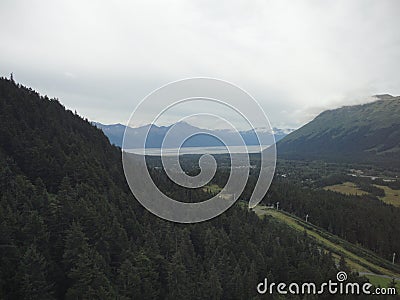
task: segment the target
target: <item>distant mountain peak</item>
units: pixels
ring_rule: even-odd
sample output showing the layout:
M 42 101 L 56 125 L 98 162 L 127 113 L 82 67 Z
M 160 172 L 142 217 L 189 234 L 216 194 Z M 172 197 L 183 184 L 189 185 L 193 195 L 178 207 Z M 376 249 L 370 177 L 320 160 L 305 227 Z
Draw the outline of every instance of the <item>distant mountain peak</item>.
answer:
M 391 100 L 395 98 L 397 98 L 389 94 L 378 94 L 380 95 L 375 95 L 373 96 L 380 100 Z
M 153 148 L 159 148 L 168 130 L 173 126 L 175 126 L 174 130 L 176 130 L 181 135 L 185 135 L 189 136 L 194 132 L 201 131 L 207 133 L 206 135 L 202 137 L 198 136 L 197 139 L 185 144 L 188 147 L 200 147 L 219 146 L 221 142 L 216 143 L 215 138 L 211 138 L 207 134 L 213 135 L 222 136 L 233 146 L 236 145 L 235 131 L 227 129 L 218 129 L 214 130 L 198 128 L 184 121 L 182 121 L 166 126 L 160 126 L 153 124 L 147 124 L 147 125 L 134 128 L 132 127 L 128 127 L 129 133 L 135 136 L 140 136 L 148 134 L 148 138 L 146 143 L 146 147 Z M 119 124 L 109 125 L 104 125 L 100 123 L 92 122 L 95 126 L 103 130 L 104 134 L 108 137 L 111 143 L 121 147 L 124 133 L 125 133 L 125 126 Z M 259 145 L 259 139 L 265 141 L 271 140 L 271 131 L 264 128 L 258 128 L 246 131 L 239 131 L 246 145 Z M 274 128 L 273 133 L 276 141 L 278 141 L 294 130 L 291 129 L 282 129 Z M 128 148 L 140 148 L 141 146 L 137 144 L 135 140 L 131 140 L 129 145 L 124 145 Z

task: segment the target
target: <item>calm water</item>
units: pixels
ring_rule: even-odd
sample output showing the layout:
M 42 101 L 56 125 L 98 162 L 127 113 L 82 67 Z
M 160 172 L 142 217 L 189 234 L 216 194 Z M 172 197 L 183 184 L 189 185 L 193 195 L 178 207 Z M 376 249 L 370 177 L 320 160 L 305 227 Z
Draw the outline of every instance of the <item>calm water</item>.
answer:
M 179 155 L 190 154 L 224 154 L 228 153 L 228 148 L 221 146 L 216 147 L 193 147 L 173 148 L 169 148 L 163 149 L 163 155 L 167 156 L 168 155 L 176 155 L 177 151 Z M 259 153 L 261 148 L 263 150 L 269 146 L 230 146 L 231 152 L 234 153 Z M 157 156 L 161 156 L 161 149 L 155 148 L 149 148 L 145 149 L 130 149 L 124 150 L 130 153 L 152 155 Z

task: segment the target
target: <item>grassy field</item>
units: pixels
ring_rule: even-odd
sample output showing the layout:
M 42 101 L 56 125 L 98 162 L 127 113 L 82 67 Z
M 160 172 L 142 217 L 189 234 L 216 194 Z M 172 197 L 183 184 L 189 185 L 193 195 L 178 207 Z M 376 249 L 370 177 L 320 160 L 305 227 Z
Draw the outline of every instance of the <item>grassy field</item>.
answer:
M 203 187 L 203 191 L 205 192 L 209 192 L 213 194 L 216 194 L 220 192 L 221 190 L 221 189 L 218 185 L 214 184 L 210 185 L 207 185 Z
M 335 259 L 339 259 L 341 255 L 343 255 L 349 267 L 353 270 L 359 272 L 372 273 L 376 273 L 392 277 L 400 278 L 399 272 L 395 272 L 384 267 L 382 265 L 390 263 L 375 255 L 369 251 L 355 245 L 349 243 L 315 226 L 285 212 L 279 211 L 272 209 L 268 209 L 264 206 L 258 206 L 253 209 L 255 213 L 261 217 L 266 216 L 270 216 L 279 221 L 284 223 L 297 230 L 303 232 L 305 231 L 310 237 L 314 238 L 319 245 L 324 249 L 332 252 Z M 353 248 L 357 251 L 348 250 Z
M 215 184 L 210 184 L 212 185 L 207 185 L 203 187 L 203 191 L 209 193 L 213 195 L 215 195 L 219 194 L 219 197 L 223 199 L 230 200 L 232 200 L 233 194 L 232 194 L 225 192 L 220 192 L 223 190 L 219 186 Z
M 394 206 L 400 207 L 400 190 L 394 190 L 387 186 L 377 185 L 373 185 L 384 190 L 385 194 L 385 196 L 383 197 L 379 197 L 379 199 L 386 203 L 390 204 Z
M 365 191 L 364 191 L 357 187 L 357 185 L 351 182 L 345 182 L 343 183 L 324 187 L 323 189 L 332 191 L 337 192 L 348 195 L 364 195 L 369 193 Z M 373 185 L 376 187 L 383 189 L 385 193 L 385 197 L 379 197 L 379 199 L 388 204 L 390 204 L 397 207 L 400 207 L 400 190 L 394 190 L 387 186 L 379 185 Z
M 370 283 L 377 287 L 389 287 L 392 281 L 392 279 L 379 276 L 375 275 L 368 274 L 363 276 L 367 277 Z M 396 280 L 396 287 L 397 291 L 400 291 L 400 280 Z
M 357 187 L 356 184 L 355 184 L 351 182 L 343 182 L 345 183 L 333 185 L 324 187 L 325 190 L 328 190 L 341 193 L 343 194 L 352 195 L 364 195 L 369 193 L 367 192 L 362 190 Z

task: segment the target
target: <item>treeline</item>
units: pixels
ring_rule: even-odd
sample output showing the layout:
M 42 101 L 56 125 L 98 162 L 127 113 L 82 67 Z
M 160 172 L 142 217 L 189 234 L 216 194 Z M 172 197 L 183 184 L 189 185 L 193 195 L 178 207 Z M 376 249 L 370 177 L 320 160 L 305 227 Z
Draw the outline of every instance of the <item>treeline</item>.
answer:
M 400 209 L 384 203 L 372 195 L 354 196 L 337 193 L 320 189 L 306 187 L 293 183 L 289 179 L 276 178 L 269 192 L 264 201 L 273 203 L 279 201 L 282 209 L 303 218 L 308 214 L 310 222 L 327 230 L 332 233 L 341 237 L 353 243 L 357 243 L 375 252 L 384 258 L 389 260 L 394 252 L 399 253 L 400 249 L 400 218 L 398 217 L 400 213 Z
M 323 187 L 339 184 L 346 182 L 353 182 L 360 189 L 373 195 L 377 197 L 381 197 L 385 196 L 385 190 L 374 185 L 389 185 L 381 179 L 375 179 L 373 180 L 369 177 L 354 176 L 345 174 L 333 174 L 328 176 L 327 176 L 315 181 L 313 185 L 314 186 L 322 188 Z
M 120 150 L 110 145 L 101 131 L 60 105 L 58 101 L 42 97 L 32 90 L 23 87 L 10 80 L 0 78 L 0 295 L 1 299 L 244 299 L 258 298 L 255 285 L 266 277 L 271 281 L 310 281 L 318 283 L 335 278 L 337 268 L 330 254 L 321 251 L 311 239 L 269 219 L 260 220 L 255 214 L 237 206 L 211 221 L 189 225 L 176 224 L 159 219 L 142 208 L 130 193 L 123 175 Z M 155 176 L 161 185 L 168 183 Z M 361 280 L 352 276 L 351 280 Z
M 359 244 L 373 251 L 385 259 L 390 260 L 394 252 L 400 253 L 400 208 L 389 205 L 377 198 L 385 195 L 384 190 L 374 186 L 374 184 L 390 186 L 395 189 L 398 182 L 385 182 L 381 179 L 372 180 L 367 177 L 358 177 L 337 173 L 322 175 L 320 174 L 318 179 L 306 180 L 315 166 L 306 170 L 307 177 L 297 167 L 299 162 L 294 162 L 290 167 L 291 162 L 286 161 L 284 173 L 278 166 L 277 173 L 268 192 L 262 201 L 266 205 L 274 205 L 279 202 L 280 208 L 303 219 L 308 213 L 310 222 L 350 242 Z M 354 196 L 323 190 L 322 187 L 343 183 L 347 181 L 354 182 L 359 188 L 370 193 L 370 195 Z M 249 178 L 245 189 L 240 198 L 246 200 L 250 199 L 258 176 L 253 176 Z M 229 173 L 220 171 L 221 175 L 213 179 L 215 183 L 222 186 Z M 281 177 L 282 173 L 289 177 Z M 321 166 L 321 172 L 325 172 Z
M 215 220 L 193 225 L 179 225 L 161 220 L 138 207 L 132 197 L 114 190 L 108 195 L 99 194 L 93 187 L 83 184 L 72 186 L 68 177 L 63 180 L 57 194 L 49 194 L 40 180 L 33 184 L 24 176 L 10 173 L 12 169 L 8 164 L 1 175 L 2 192 L 1 219 L 1 297 L 12 299 L 48 299 L 57 298 L 78 299 L 178 299 L 247 299 L 256 295 L 255 285 L 265 277 L 271 281 L 314 281 L 318 283 L 334 277 L 337 271 L 332 258 L 329 253 L 320 253 L 316 245 L 306 237 L 267 219 L 261 220 L 252 213 L 236 206 Z
M 297 180 L 292 177 L 285 178 L 278 175 L 281 170 L 277 169 L 278 174 L 274 179 L 269 191 L 262 202 L 266 205 L 271 205 L 280 202 L 280 208 L 303 219 L 308 213 L 310 222 L 325 229 L 334 234 L 352 243 L 359 244 L 373 251 L 386 260 L 391 260 L 393 253 L 400 253 L 400 227 L 399 208 L 386 204 L 376 197 L 384 195 L 384 191 L 380 188 L 374 186 L 374 184 L 389 184 L 379 179 L 371 180 L 370 178 L 353 176 L 334 173 L 313 181 Z M 323 190 L 322 187 L 342 183 L 348 181 L 355 182 L 358 187 L 372 195 L 354 196 Z M 247 201 L 251 196 L 258 178 L 257 173 L 250 177 L 244 191 L 239 198 Z M 222 187 L 224 186 L 229 175 L 228 170 L 218 170 L 212 182 Z

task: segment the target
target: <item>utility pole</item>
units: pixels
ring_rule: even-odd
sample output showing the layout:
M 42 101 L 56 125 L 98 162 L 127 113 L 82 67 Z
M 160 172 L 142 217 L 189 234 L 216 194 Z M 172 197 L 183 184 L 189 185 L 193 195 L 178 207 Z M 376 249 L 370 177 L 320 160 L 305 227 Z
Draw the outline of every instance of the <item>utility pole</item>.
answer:
M 392 264 L 396 263 L 395 262 L 395 259 L 396 253 L 393 253 Z
M 276 205 L 277 208 L 275 209 L 279 210 L 279 202 L 277 202 Z
M 305 221 L 308 222 L 308 219 L 309 215 L 307 214 L 305 218 Z

